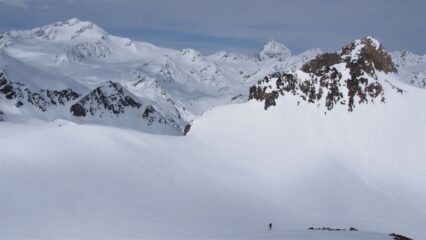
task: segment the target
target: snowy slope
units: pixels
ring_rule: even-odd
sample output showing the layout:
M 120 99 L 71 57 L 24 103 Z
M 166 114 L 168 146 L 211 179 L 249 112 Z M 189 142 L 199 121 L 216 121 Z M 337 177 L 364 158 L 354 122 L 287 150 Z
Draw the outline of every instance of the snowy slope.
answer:
M 393 59 L 398 69 L 402 81 L 411 85 L 422 88 L 426 88 L 426 56 L 417 55 L 413 53 L 408 50 L 404 50 L 402 51 L 396 51 L 391 53 Z
M 394 231 L 410 236 L 425 236 L 421 225 L 424 218 L 423 198 L 424 184 L 413 185 L 409 180 L 419 177 L 420 171 L 413 171 L 415 158 L 398 168 L 395 158 L 366 164 L 369 159 L 358 160 L 359 154 L 342 159 L 352 152 L 345 149 L 343 143 L 334 147 L 327 143 L 321 151 L 318 145 L 307 142 L 304 146 L 294 140 L 305 140 L 313 136 L 302 134 L 314 130 L 311 126 L 299 133 L 286 123 L 300 122 L 296 117 L 288 119 L 287 111 L 264 111 L 258 102 L 218 108 L 206 114 L 205 121 L 197 121 L 190 136 L 180 137 L 152 135 L 137 131 L 94 125 L 77 125 L 66 121 L 26 124 L 0 123 L 0 144 L 2 152 L 0 175 L 0 213 L 0 239 L 25 238 L 86 239 L 90 238 L 129 239 L 165 239 L 281 239 L 391 239 L 387 234 Z M 312 226 L 342 228 L 355 227 L 364 232 L 335 232 L 306 230 Z M 251 115 L 239 124 L 226 120 L 227 116 L 233 117 Z M 294 134 L 293 139 L 276 136 L 284 131 Z M 228 138 L 223 139 L 219 126 L 229 132 Z M 272 233 L 267 230 L 269 220 L 274 224 Z M 403 177 L 402 172 L 409 173 L 410 178 Z M 365 149 L 369 154 L 375 145 Z M 314 121 L 325 117 L 319 114 Z M 326 125 L 328 121 L 323 119 L 320 124 Z M 353 122 L 344 121 L 344 127 Z M 246 131 L 246 127 L 253 127 L 251 131 Z M 259 124 L 269 127 L 258 128 Z M 330 140 L 325 137 L 317 140 Z M 337 120 L 348 120 L 343 117 Z
M 204 114 L 202 118 L 194 122 L 189 135 L 219 151 L 227 154 L 229 163 L 236 165 L 252 173 L 258 179 L 252 181 L 265 184 L 264 188 L 257 190 L 259 195 L 269 198 L 268 206 L 275 206 L 280 217 L 271 221 L 283 221 L 286 226 L 300 226 L 308 223 L 312 225 L 329 225 L 356 226 L 362 229 L 382 232 L 395 231 L 422 239 L 426 237 L 424 225 L 426 218 L 426 179 L 424 173 L 426 166 L 424 145 L 426 141 L 424 123 L 426 116 L 423 105 L 417 103 L 425 101 L 424 93 L 414 88 L 406 88 L 407 94 L 401 97 L 396 94 L 388 97 L 387 104 L 361 105 L 353 113 L 348 113 L 346 108 L 337 108 L 325 114 L 312 104 L 304 103 L 297 105 L 298 97 L 291 95 L 278 99 L 277 106 L 265 111 L 262 103 L 251 101 L 245 104 L 233 105 L 217 108 Z
M 310 222 L 316 225 L 355 225 L 372 231 L 400 231 L 422 239 L 426 237 L 423 224 L 426 220 L 426 179 L 424 173 L 426 165 L 424 148 L 420 147 L 426 143 L 426 130 L 423 123 L 426 119 L 423 103 L 426 98 L 424 90 L 402 84 L 392 62 L 380 43 L 369 36 L 345 46 L 339 53 L 321 55 L 304 65 L 301 70 L 268 76 L 253 87 L 254 99 L 248 103 L 217 108 L 204 114 L 202 118 L 194 122 L 189 135 L 228 155 L 232 163 L 258 176 L 268 187 L 258 194 L 269 196 L 270 204 L 276 206 L 283 216 L 290 216 L 287 225 Z

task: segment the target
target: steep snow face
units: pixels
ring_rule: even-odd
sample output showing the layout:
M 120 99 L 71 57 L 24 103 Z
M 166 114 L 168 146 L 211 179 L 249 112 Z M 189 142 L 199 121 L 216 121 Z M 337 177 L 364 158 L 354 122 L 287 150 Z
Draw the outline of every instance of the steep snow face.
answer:
M 249 98 L 265 102 L 265 108 L 276 105 L 275 100 L 281 96 L 288 94 L 298 96 L 300 100 L 297 104 L 301 101 L 310 103 L 326 110 L 331 110 L 337 105 L 346 106 L 349 111 L 353 111 L 357 105 L 378 102 L 384 103 L 386 99 L 385 94 L 390 91 L 402 94 L 403 90 L 393 85 L 392 83 L 396 77 L 397 70 L 389 55 L 384 50 L 382 45 L 375 39 L 369 37 L 361 40 L 357 40 L 342 48 L 341 52 L 335 53 L 328 53 L 320 55 L 303 66 L 301 70 L 285 73 L 277 73 L 267 76 L 256 84 L 250 88 L 250 94 Z
M 407 50 L 397 51 L 391 53 L 392 58 L 395 63 L 402 81 L 408 84 L 418 87 L 422 88 L 426 88 L 426 55 L 420 56 L 422 55 L 417 55 Z
M 202 117 L 194 122 L 189 135 L 228 155 L 230 163 L 239 166 L 259 177 L 256 181 L 265 183 L 266 188 L 258 191 L 259 195 L 268 196 L 270 205 L 275 206 L 288 226 L 309 222 L 313 225 L 348 225 L 380 232 L 395 231 L 408 234 L 415 239 L 425 239 L 426 233 L 423 224 L 426 220 L 426 208 L 423 202 L 426 197 L 426 178 L 423 172 L 426 166 L 425 149 L 418 146 L 426 144 L 425 126 L 426 116 L 422 103 L 426 100 L 424 91 L 413 87 L 404 86 L 399 83 L 396 87 L 405 88 L 406 94 L 401 95 L 387 89 L 386 104 L 366 104 L 358 106 L 356 110 L 349 114 L 346 108 L 335 108 L 326 115 L 313 104 L 296 105 L 300 98 L 288 93 L 277 99 L 277 106 L 264 111 L 262 103 L 252 101 L 242 104 L 219 107 L 205 113 Z
M 30 63 L 19 57 L 15 57 L 11 56 L 0 49 L 0 72 L 3 72 L 11 82 L 20 83 L 25 84 L 28 89 L 37 91 L 41 89 L 61 90 L 66 88 L 70 88 L 78 92 L 87 91 L 87 87 L 70 77 L 60 74 L 56 68 L 47 66 L 43 67 Z M 39 55 L 39 62 L 43 62 L 44 55 Z
M 270 58 L 277 59 L 282 61 L 284 60 L 292 55 L 290 50 L 284 45 L 275 41 L 276 40 L 270 39 L 259 54 L 259 58 L 262 60 L 272 59 Z
M 2 154 L 0 161 L 0 212 L 2 212 L 0 238 L 71 238 L 204 239 L 329 239 L 392 239 L 388 235 L 364 232 L 308 231 L 308 227 L 348 228 L 352 226 L 360 230 L 388 233 L 395 232 L 419 239 L 425 239 L 424 225 L 426 210 L 424 205 L 425 193 L 424 160 L 419 158 L 425 154 L 424 148 L 417 147 L 425 141 L 424 136 L 418 136 L 426 116 L 416 108 L 403 107 L 421 98 L 394 98 L 392 109 L 386 105 L 365 105 L 362 111 L 357 111 L 349 117 L 346 111 L 334 112 L 325 116 L 309 106 L 304 109 L 284 101 L 276 108 L 264 112 L 260 103 L 254 102 L 219 107 L 205 113 L 204 117 L 195 121 L 191 132 L 185 137 L 160 136 L 127 129 L 96 125 L 80 125 L 63 120 L 46 123 L 21 124 L 6 122 L 0 123 L 0 147 Z M 402 129 L 401 124 L 420 127 Z M 266 229 L 269 222 L 273 223 L 273 231 Z M 411 96 L 421 97 L 416 90 Z
M 182 129 L 191 121 L 207 110 L 213 107 L 234 102 L 245 102 L 248 97 L 247 89 L 255 82 L 267 75 L 277 71 L 285 71 L 298 68 L 316 55 L 318 51 L 308 51 L 300 55 L 292 56 L 283 45 L 276 42 L 269 42 L 261 55 L 269 56 L 262 61 L 253 56 L 223 52 L 209 56 L 204 56 L 192 49 L 175 50 L 157 47 L 153 45 L 111 35 L 93 23 L 72 19 L 65 21 L 25 31 L 12 31 L 0 35 L 0 70 L 6 74 L 10 82 L 23 84 L 33 92 L 39 92 L 40 89 L 61 91 L 70 88 L 79 94 L 84 95 L 110 80 L 123 86 L 143 102 L 148 102 L 166 119 L 171 119 Z M 69 116 L 61 116 L 70 120 Z
M 128 129 L 96 125 L 80 125 L 63 120 L 51 122 L 18 124 L 5 121 L 0 124 L 0 177 L 0 213 L 0 238 L 75 238 L 202 239 L 333 239 L 393 239 L 386 234 L 316 231 L 307 231 L 308 227 L 348 228 L 352 226 L 360 230 L 386 233 L 395 232 L 417 239 L 425 239 L 426 208 L 425 148 L 421 146 L 426 143 L 425 129 L 426 114 L 421 104 L 425 99 L 423 90 L 405 85 L 406 94 L 387 96 L 387 104 L 375 104 L 361 105 L 350 115 L 346 109 L 337 108 L 325 115 L 310 103 L 303 107 L 297 106 L 298 98 L 290 94 L 278 99 L 277 107 L 264 111 L 261 103 L 253 101 L 214 108 L 193 122 L 192 129 L 186 137 L 158 136 Z M 273 222 L 273 231 L 266 229 L 269 222 Z

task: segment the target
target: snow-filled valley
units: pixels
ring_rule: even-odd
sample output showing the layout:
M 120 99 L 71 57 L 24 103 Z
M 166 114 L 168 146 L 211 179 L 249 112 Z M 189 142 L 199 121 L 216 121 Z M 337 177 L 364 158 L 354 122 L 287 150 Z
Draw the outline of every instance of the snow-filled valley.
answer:
M 225 51 L 206 57 L 191 49 L 173 50 L 110 35 L 92 23 L 73 19 L 26 31 L 12 31 L 0 35 L 0 239 L 24 238 L 77 239 L 316 239 L 399 239 L 388 235 L 393 232 L 417 239 L 426 239 L 426 160 L 426 113 L 424 105 L 426 93 L 419 76 L 425 71 L 424 57 L 403 51 L 387 54 L 381 43 L 370 37 L 354 41 L 335 53 L 322 54 L 321 50 L 310 50 L 295 56 L 283 45 L 272 40 L 254 57 Z M 355 228 L 361 231 L 308 230 L 309 227 Z M 272 232 L 266 225 L 273 222 Z

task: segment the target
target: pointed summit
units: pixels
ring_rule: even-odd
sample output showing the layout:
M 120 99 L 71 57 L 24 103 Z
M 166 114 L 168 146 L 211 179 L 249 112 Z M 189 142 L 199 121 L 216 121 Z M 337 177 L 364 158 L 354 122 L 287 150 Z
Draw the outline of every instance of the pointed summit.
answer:
M 58 22 L 51 24 L 35 28 L 31 30 L 15 31 L 10 32 L 5 34 L 12 40 L 16 38 L 28 40 L 35 39 L 57 41 L 67 41 L 74 40 L 79 42 L 82 41 L 87 41 L 98 40 L 108 35 L 106 31 L 101 28 L 93 23 L 88 21 L 82 21 L 76 18 L 72 18 L 63 22 Z
M 270 39 L 264 46 L 262 50 L 259 54 L 259 56 L 260 60 L 275 59 L 283 60 L 284 59 L 290 56 L 291 56 L 291 52 L 285 45 L 275 41 L 276 40 Z
M 77 18 L 70 18 L 72 19 L 68 19 L 68 20 L 64 22 L 70 25 L 74 25 L 81 22 L 81 20 Z
M 397 70 L 393 62 L 391 57 L 384 49 L 383 45 L 376 39 L 369 36 L 360 40 L 356 40 L 341 49 L 340 58 L 342 59 L 350 65 L 356 65 L 370 75 L 375 75 L 375 70 L 381 71 L 385 73 L 397 73 Z
M 61 40 L 86 40 L 84 41 L 91 40 L 97 40 L 109 34 L 107 32 L 95 24 L 91 22 L 87 21 L 82 21 L 76 18 L 72 18 L 64 22 L 58 22 L 54 24 L 41 27 L 33 30 L 39 33 L 39 37 L 43 37 L 48 39 Z
M 357 105 L 378 102 L 385 103 L 385 89 L 382 84 L 389 84 L 382 74 L 397 73 L 397 70 L 390 56 L 384 49 L 381 43 L 372 37 L 368 37 L 363 39 L 354 41 L 342 48 L 341 52 L 330 53 L 326 53 L 319 55 L 314 59 L 303 65 L 301 69 L 289 72 L 278 72 L 266 77 L 250 88 L 250 92 L 249 99 L 255 99 L 265 102 L 265 111 L 268 107 L 276 105 L 275 100 L 288 93 L 299 96 L 301 100 L 318 105 L 317 107 L 324 106 L 326 110 L 330 111 L 336 106 L 342 106 L 346 105 L 349 112 L 353 111 Z M 403 90 L 391 85 L 391 90 L 403 94 Z
M 355 40 L 346 46 L 342 48 L 342 53 L 341 53 L 343 57 L 351 57 L 352 59 L 356 59 L 358 58 L 360 54 L 364 53 L 365 51 L 372 52 L 381 52 L 383 51 L 383 47 L 381 43 L 376 39 L 370 36 L 367 37 L 362 39 Z

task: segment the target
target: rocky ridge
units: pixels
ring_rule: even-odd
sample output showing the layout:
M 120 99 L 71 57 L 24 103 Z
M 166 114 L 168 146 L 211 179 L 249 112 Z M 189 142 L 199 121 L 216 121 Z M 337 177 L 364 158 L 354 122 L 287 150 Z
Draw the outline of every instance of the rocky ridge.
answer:
M 341 51 L 334 53 L 325 53 L 318 56 L 314 59 L 303 65 L 300 70 L 289 72 L 278 72 L 267 76 L 250 88 L 249 95 L 249 100 L 252 99 L 265 102 L 265 109 L 276 105 L 276 99 L 287 94 L 298 96 L 300 100 L 310 103 L 315 104 L 319 107 L 323 106 L 326 110 L 330 111 L 337 105 L 346 105 L 349 112 L 353 111 L 358 104 L 364 104 L 378 102 L 385 102 L 385 94 L 383 84 L 388 84 L 399 93 L 404 93 L 401 89 L 395 87 L 383 77 L 387 74 L 397 74 L 397 69 L 390 56 L 384 49 L 382 45 L 375 39 L 370 36 L 361 40 L 357 40 L 343 47 Z

